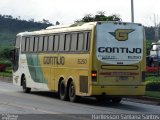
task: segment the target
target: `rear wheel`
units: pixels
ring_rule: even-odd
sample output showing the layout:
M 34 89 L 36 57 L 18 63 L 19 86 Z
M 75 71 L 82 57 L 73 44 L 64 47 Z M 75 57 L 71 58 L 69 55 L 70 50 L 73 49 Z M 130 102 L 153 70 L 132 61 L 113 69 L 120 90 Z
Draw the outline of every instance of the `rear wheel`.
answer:
M 77 102 L 79 98 L 80 97 L 76 95 L 75 85 L 74 84 L 72 80 L 69 85 L 69 100 L 72 102 Z
M 26 77 L 24 75 L 22 78 L 22 88 L 24 93 L 30 93 L 31 92 L 31 88 L 27 87 L 26 84 Z
M 67 100 L 67 93 L 65 83 L 63 79 L 60 83 L 59 88 L 59 96 L 61 100 Z

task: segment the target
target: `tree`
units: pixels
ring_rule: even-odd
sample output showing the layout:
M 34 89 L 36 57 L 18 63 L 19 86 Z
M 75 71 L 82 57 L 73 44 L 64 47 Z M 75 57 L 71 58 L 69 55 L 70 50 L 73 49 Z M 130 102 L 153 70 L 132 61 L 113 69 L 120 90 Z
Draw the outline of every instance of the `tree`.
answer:
M 94 17 L 93 19 L 92 14 L 87 14 L 82 18 L 83 19 L 79 21 L 86 22 L 90 22 L 94 21 Z
M 56 25 L 60 25 L 60 22 L 58 21 L 56 21 Z
M 42 22 L 42 23 L 47 24 L 52 24 L 48 21 L 50 20 L 43 19 Z
M 36 21 L 32 18 L 28 20 L 28 22 L 32 22 Z
M 12 49 L 7 47 L 5 48 L 1 51 L 0 50 L 0 54 L 1 58 L 6 59 L 10 59 L 10 50 Z
M 115 14 L 108 16 L 106 16 L 104 11 L 99 11 L 99 13 L 98 11 L 96 15 L 88 14 L 87 14 L 81 19 L 74 22 L 87 22 L 100 21 L 120 21 L 121 19 L 119 15 Z

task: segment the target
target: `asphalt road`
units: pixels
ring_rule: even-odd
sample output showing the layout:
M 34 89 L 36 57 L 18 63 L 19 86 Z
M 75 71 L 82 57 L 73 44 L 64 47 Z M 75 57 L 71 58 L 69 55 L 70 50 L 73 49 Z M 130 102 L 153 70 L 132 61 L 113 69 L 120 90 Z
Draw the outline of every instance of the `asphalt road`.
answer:
M 26 120 L 30 119 L 31 120 L 43 119 L 44 120 L 74 120 L 74 119 L 79 120 L 86 119 L 84 120 L 93 119 L 93 114 L 106 114 L 104 115 L 113 114 L 159 114 L 160 112 L 160 106 L 134 102 L 122 100 L 123 101 L 119 104 L 105 103 L 99 103 L 93 98 L 83 98 L 77 103 L 73 103 L 66 101 L 62 101 L 58 99 L 57 94 L 50 92 L 45 92 L 35 91 L 29 94 L 23 93 L 21 87 L 13 85 L 14 84 L 0 81 L 0 115 L 1 113 L 0 119 L 3 119 L 8 117 L 17 120 L 16 117 L 19 120 L 23 119 Z

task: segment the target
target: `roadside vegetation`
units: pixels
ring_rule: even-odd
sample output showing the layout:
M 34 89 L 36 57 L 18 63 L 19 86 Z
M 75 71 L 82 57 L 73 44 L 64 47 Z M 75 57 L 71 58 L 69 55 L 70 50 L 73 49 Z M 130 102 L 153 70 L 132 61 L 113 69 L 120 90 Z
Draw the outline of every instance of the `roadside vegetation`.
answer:
M 146 96 L 151 97 L 160 98 L 160 76 L 150 76 L 146 77 L 145 83 L 146 85 Z
M 146 96 L 156 98 L 160 99 L 160 91 L 146 91 Z
M 146 96 L 156 98 L 160 98 L 160 72 L 157 67 L 157 70 L 154 70 L 153 68 L 153 70 L 149 72 L 150 71 L 146 72 L 145 86 L 146 84 Z M 152 47 L 152 43 L 157 41 L 153 40 L 147 40 L 146 46 L 147 50 L 146 48 L 147 56 L 151 55 L 150 54 L 150 51 Z
M 8 68 L 6 68 L 8 69 L 2 72 L 0 72 L 0 77 L 10 77 L 11 79 L 12 75 L 12 68 L 10 67 Z

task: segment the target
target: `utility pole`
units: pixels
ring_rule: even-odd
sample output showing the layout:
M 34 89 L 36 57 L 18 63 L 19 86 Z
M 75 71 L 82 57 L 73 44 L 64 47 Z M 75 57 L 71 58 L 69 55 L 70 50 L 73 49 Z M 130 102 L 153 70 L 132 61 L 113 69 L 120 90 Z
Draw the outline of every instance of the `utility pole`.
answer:
M 157 17 L 154 13 L 154 19 L 155 31 L 155 40 L 158 41 L 159 39 L 159 26 L 160 28 L 159 18 L 158 20 L 159 16 L 157 14 Z
M 135 23 L 134 22 L 134 4 L 133 0 L 131 0 L 131 22 Z

